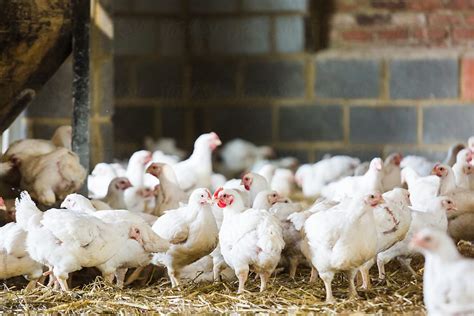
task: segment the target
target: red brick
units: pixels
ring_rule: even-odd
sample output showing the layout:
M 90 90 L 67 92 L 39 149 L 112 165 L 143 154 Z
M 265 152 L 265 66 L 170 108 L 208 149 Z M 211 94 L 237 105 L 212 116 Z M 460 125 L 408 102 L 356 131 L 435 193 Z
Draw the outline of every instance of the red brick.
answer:
M 428 40 L 438 42 L 446 40 L 449 38 L 449 32 L 447 29 L 443 28 L 428 28 L 426 34 L 427 32 L 427 36 Z
M 465 23 L 468 25 L 474 25 L 474 14 L 468 14 L 464 16 Z
M 412 35 L 420 44 L 430 44 L 431 47 L 433 45 L 438 47 L 441 43 L 445 43 L 449 38 L 449 32 L 447 28 L 439 27 L 424 28 L 420 27 L 413 30 Z
M 462 97 L 465 99 L 474 99 L 474 57 L 469 57 L 471 58 L 467 58 L 463 59 L 462 64 Z
M 370 25 L 382 25 L 389 24 L 391 21 L 391 15 L 387 14 L 377 14 L 379 13 L 373 14 L 362 13 L 360 14 L 356 14 L 355 17 L 356 20 L 359 25 L 367 26 Z
M 459 10 L 469 9 L 473 9 L 474 7 L 474 0 L 449 0 L 446 6 L 447 8 Z
M 474 39 L 474 28 L 455 28 L 453 31 L 453 40 L 458 41 L 470 40 Z
M 438 9 L 443 8 L 443 1 L 441 0 L 408 0 L 408 7 L 413 10 L 422 11 L 430 11 Z
M 371 4 L 373 8 L 381 9 L 398 10 L 405 9 L 406 7 L 406 0 L 371 0 Z
M 463 23 L 464 19 L 462 15 L 454 13 L 434 13 L 429 15 L 429 21 L 430 25 L 436 26 L 445 25 L 459 25 Z
M 408 39 L 409 36 L 408 29 L 404 28 L 398 28 L 394 29 L 388 29 L 376 31 L 379 39 L 390 40 L 401 40 Z
M 368 7 L 368 4 L 366 0 L 335 0 L 335 11 L 342 11 L 349 12 L 358 11 L 360 10 Z
M 341 34 L 343 39 L 348 41 L 367 42 L 372 40 L 373 38 L 373 32 L 364 30 L 350 30 L 346 31 L 342 31 Z

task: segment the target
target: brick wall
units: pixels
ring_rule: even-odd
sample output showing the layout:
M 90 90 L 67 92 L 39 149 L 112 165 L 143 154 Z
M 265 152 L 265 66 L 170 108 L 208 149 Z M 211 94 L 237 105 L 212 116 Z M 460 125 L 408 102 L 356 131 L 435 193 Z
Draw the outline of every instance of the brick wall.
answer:
M 334 0 L 331 16 L 331 22 L 330 43 L 331 47 L 381 47 L 379 45 L 425 47 L 471 47 L 474 42 L 474 1 L 468 0 Z
M 389 34 L 396 23 L 415 25 L 419 19 L 426 27 L 435 15 L 448 12 L 439 10 L 437 5 L 454 10 L 460 1 L 430 1 L 338 0 L 325 7 L 331 24 L 329 45 L 332 49 L 315 53 L 313 43 L 306 39 L 316 37 L 312 26 L 315 8 L 323 2 L 298 0 L 180 0 L 132 0 L 115 1 L 115 68 L 116 106 L 114 120 L 116 155 L 126 156 L 142 146 L 144 136 L 177 138 L 180 146 L 190 149 L 194 138 L 202 132 L 215 130 L 225 141 L 238 136 L 262 144 L 272 145 L 281 154 L 291 154 L 305 161 L 313 161 L 328 153 L 346 153 L 365 158 L 398 150 L 407 153 L 421 153 L 439 159 L 452 142 L 463 141 L 474 132 L 471 122 L 474 117 L 474 59 L 462 51 L 443 49 L 412 49 L 380 50 L 361 48 L 348 50 L 337 46 L 354 46 L 352 39 L 338 39 L 342 31 L 341 25 L 353 30 L 383 30 Z M 468 17 L 468 11 L 463 11 L 459 16 Z M 376 17 L 383 12 L 388 18 Z M 454 24 L 446 27 L 455 30 Z

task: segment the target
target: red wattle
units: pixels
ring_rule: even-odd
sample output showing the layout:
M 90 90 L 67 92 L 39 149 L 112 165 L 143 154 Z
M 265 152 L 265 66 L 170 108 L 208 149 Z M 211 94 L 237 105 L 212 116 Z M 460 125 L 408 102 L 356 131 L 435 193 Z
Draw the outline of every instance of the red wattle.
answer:
M 217 207 L 224 208 L 227 206 L 226 203 L 221 200 L 219 200 L 217 204 L 219 206 Z

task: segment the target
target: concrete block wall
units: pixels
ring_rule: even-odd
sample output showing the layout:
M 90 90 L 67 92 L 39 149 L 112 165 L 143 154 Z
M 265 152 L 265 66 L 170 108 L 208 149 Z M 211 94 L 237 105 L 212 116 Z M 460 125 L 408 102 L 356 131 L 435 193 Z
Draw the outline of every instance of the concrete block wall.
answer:
M 365 159 L 378 155 L 384 156 L 393 151 L 425 155 L 439 160 L 453 142 L 464 141 L 474 132 L 472 121 L 474 117 L 474 58 L 463 50 L 418 48 L 374 49 L 374 45 L 352 47 L 351 40 L 343 40 L 353 49 L 338 48 L 337 38 L 331 37 L 330 49 L 315 53 L 307 48 L 307 23 L 312 14 L 309 0 L 231 0 L 131 1 L 116 1 L 115 26 L 115 110 L 114 123 L 116 156 L 123 157 L 142 147 L 144 136 L 176 138 L 181 147 L 191 149 L 193 141 L 200 133 L 215 130 L 224 141 L 237 137 L 272 146 L 282 155 L 293 155 L 304 161 L 316 161 L 326 153 L 354 155 Z M 435 8 L 419 7 L 417 13 L 400 11 L 410 3 L 410 8 L 425 1 L 385 0 L 333 0 L 334 7 L 347 13 L 365 9 L 369 16 L 376 8 L 395 12 L 390 21 L 416 20 L 417 16 L 435 13 Z M 333 23 L 330 32 L 339 30 Z
M 126 157 L 133 151 L 142 147 L 144 136 L 176 138 L 180 146 L 190 149 L 195 138 L 202 132 L 215 130 L 225 141 L 238 136 L 263 144 L 276 144 L 278 140 L 278 126 L 277 105 L 292 104 L 294 100 L 305 100 L 308 89 L 306 77 L 310 71 L 312 56 L 305 52 L 305 21 L 310 17 L 308 0 L 230 0 L 132 1 L 115 1 L 115 88 L 116 104 L 114 122 L 116 140 L 115 144 L 117 156 Z
M 315 104 L 333 104 L 343 112 L 342 125 L 342 133 L 337 142 L 328 144 L 327 148 L 336 152 L 346 152 L 357 151 L 361 156 L 364 152 L 385 155 L 395 150 L 405 153 L 421 153 L 436 159 L 442 158 L 449 146 L 457 142 L 465 142 L 474 132 L 472 121 L 474 117 L 474 105 L 472 91 L 474 87 L 471 80 L 474 75 L 471 68 L 472 58 L 467 52 L 449 50 L 403 50 L 376 50 L 352 52 L 333 50 L 316 55 L 315 82 Z M 332 130 L 329 131 L 328 140 L 333 137 Z M 314 145 L 317 151 L 325 146 Z

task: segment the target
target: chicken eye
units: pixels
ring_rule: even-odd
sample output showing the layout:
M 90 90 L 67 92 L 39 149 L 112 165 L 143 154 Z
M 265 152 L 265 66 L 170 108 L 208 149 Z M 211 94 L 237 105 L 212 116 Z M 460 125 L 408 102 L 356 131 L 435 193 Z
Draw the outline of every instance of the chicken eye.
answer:
M 276 197 L 276 194 L 273 194 L 272 197 Z
M 249 181 L 249 178 L 247 177 L 244 178 L 245 181 Z
M 224 194 L 223 197 L 226 198 L 227 196 L 227 194 Z
M 423 241 L 430 242 L 431 241 L 431 237 L 429 236 L 427 236 L 423 238 L 425 240 Z
M 376 196 L 372 194 L 371 196 L 370 194 L 370 198 L 374 199 L 375 197 Z
M 447 203 L 448 204 L 452 204 L 452 202 L 448 200 Z
M 204 198 L 204 195 L 201 194 L 201 198 Z

